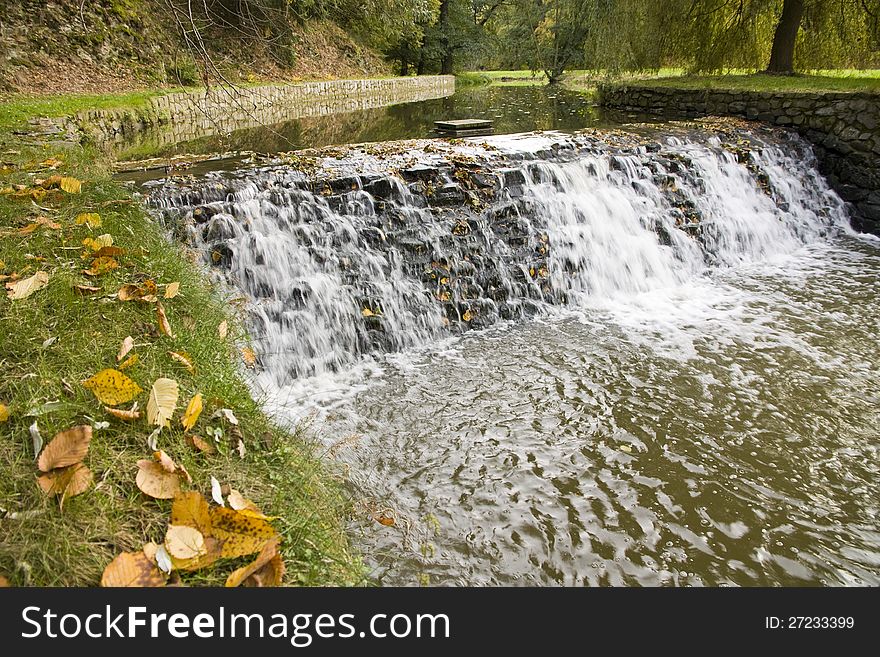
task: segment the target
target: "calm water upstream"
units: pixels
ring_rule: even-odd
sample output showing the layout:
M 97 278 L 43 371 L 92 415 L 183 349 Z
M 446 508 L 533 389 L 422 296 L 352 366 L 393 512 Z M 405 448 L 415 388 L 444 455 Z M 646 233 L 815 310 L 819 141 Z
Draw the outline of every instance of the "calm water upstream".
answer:
M 261 362 L 253 390 L 283 421 L 309 419 L 328 456 L 346 467 L 357 511 L 351 534 L 379 583 L 402 585 L 878 585 L 880 577 L 880 240 L 851 233 L 842 204 L 817 173 L 810 148 L 795 137 L 747 126 L 722 133 L 660 126 L 646 139 L 603 133 L 482 139 L 455 145 L 427 141 L 391 147 L 348 150 L 341 165 L 328 158 L 323 173 L 302 173 L 285 164 L 157 185 L 149 199 L 174 232 L 200 250 L 222 279 L 250 301 L 250 330 Z M 576 129 L 559 117 L 548 127 Z

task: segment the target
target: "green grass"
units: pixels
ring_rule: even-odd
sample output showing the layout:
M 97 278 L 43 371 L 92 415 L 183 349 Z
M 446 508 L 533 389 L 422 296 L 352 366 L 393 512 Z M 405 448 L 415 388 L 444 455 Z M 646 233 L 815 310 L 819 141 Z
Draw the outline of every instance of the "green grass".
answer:
M 111 179 L 107 160 L 97 151 L 77 147 L 61 150 L 22 142 L 7 130 L 34 112 L 63 114 L 83 105 L 85 97 L 24 102 L 0 109 L 0 189 L 15 184 L 27 185 L 56 172 L 83 180 L 82 194 L 53 193 L 35 203 L 0 194 L 0 274 L 27 277 L 40 270 L 49 273 L 49 285 L 28 298 L 14 301 L 0 295 L 0 403 L 7 405 L 11 416 L 0 428 L 0 574 L 16 585 L 96 586 L 106 565 L 121 551 L 137 551 L 148 541 L 161 543 L 169 520 L 170 501 L 152 500 L 136 487 L 137 460 L 151 457 L 147 442 L 150 429 L 144 420 L 127 424 L 110 416 L 80 381 L 105 368 L 116 366 L 116 354 L 125 336 L 134 337 L 139 363 L 125 371 L 146 391 L 137 398 L 143 410 L 152 381 L 164 376 L 180 383 L 179 406 L 171 427 L 160 434 L 159 445 L 192 474 L 194 488 L 210 498 L 210 476 L 230 485 L 277 518 L 289 584 L 355 584 L 363 582 L 361 562 L 348 548 L 343 526 L 349 507 L 338 478 L 301 431 L 291 432 L 274 425 L 253 399 L 243 379 L 240 347 L 247 341 L 234 308 L 208 280 L 181 245 L 172 243 L 133 199 L 129 190 Z M 28 428 L 35 420 L 47 444 L 55 433 L 80 424 L 108 421 L 110 427 L 96 430 L 85 463 L 94 474 L 94 485 L 84 494 L 67 500 L 62 511 L 56 498 L 47 498 L 36 485 L 37 470 Z M 181 282 L 180 295 L 164 302 L 174 338 L 157 334 L 154 304 L 119 301 L 113 297 L 121 285 L 151 278 L 158 283 Z M 208 427 L 222 426 L 225 432 L 221 453 L 203 456 L 186 443 L 178 421 L 184 405 L 198 391 L 207 404 L 194 431 L 205 438 Z M 84 275 L 83 239 L 107 233 L 125 250 L 118 269 L 96 279 Z M 242 459 L 228 440 L 230 427 L 210 417 L 219 408 L 231 408 L 239 420 L 246 450 Z M 183 576 L 185 584 L 222 585 L 228 573 L 247 558 Z M 41 214 L 61 224 L 60 231 L 42 227 L 28 235 L 16 232 Z M 74 218 L 81 212 L 99 212 L 103 223 L 99 228 L 77 225 Z M 37 171 L 34 164 L 52 155 L 65 160 L 57 171 Z M 168 351 L 187 352 L 196 366 L 193 374 L 170 358 Z M 34 416 L 29 411 L 52 401 L 63 402 L 57 410 Z M 73 289 L 78 283 L 101 287 L 95 295 L 82 296 Z M 89 99 L 90 106 L 107 106 L 124 101 L 119 97 Z M 220 338 L 217 327 L 226 319 L 232 328 L 226 341 Z
M 867 91 L 874 92 L 880 91 L 880 75 L 873 75 L 878 72 L 872 71 L 870 75 L 829 76 L 823 75 L 776 76 L 760 74 L 713 76 L 685 76 L 635 80 L 634 84 L 642 86 L 688 89 L 720 89 L 773 92 L 780 91 L 849 92 Z

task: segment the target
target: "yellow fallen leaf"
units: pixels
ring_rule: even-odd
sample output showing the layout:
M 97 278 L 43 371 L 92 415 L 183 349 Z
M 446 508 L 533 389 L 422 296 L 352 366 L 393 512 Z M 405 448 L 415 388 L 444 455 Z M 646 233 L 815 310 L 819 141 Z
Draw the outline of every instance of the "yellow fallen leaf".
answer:
M 173 524 L 169 526 L 165 536 L 164 544 L 167 551 L 173 560 L 187 560 L 194 559 L 203 555 L 207 552 L 205 542 L 205 538 L 201 532 L 190 526 Z
M 164 309 L 161 302 L 156 301 L 156 308 L 157 320 L 160 333 L 169 337 L 174 337 Z
M 10 414 L 8 408 L 5 404 L 0 403 L 0 423 L 4 423 L 8 421 Z
M 62 177 L 59 184 L 60 188 L 64 191 L 71 194 L 79 194 L 81 190 L 81 181 L 72 177 Z
M 218 334 L 221 340 L 225 340 L 227 336 L 228 332 L 228 322 L 225 320 L 219 324 L 218 329 Z
M 206 537 L 212 535 L 212 525 L 210 508 L 206 499 L 198 491 L 191 491 L 176 496 L 172 505 L 170 521 L 172 525 L 180 525 L 192 527 L 198 530 Z
M 49 281 L 49 275 L 45 272 L 41 271 L 28 278 L 11 283 L 6 283 L 7 295 L 11 300 L 18 300 L 27 298 L 37 291 L 45 287 Z
M 157 499 L 172 499 L 180 493 L 180 479 L 178 473 L 171 473 L 164 469 L 161 464 L 154 460 L 142 459 L 137 462 L 139 470 L 136 479 L 136 483 L 139 489 L 147 495 Z
M 189 354 L 185 352 L 181 352 L 169 351 L 168 353 L 171 358 L 185 367 L 189 372 L 193 373 L 195 370 L 193 363 Z
M 86 388 L 92 390 L 93 394 L 105 405 L 114 406 L 129 402 L 142 392 L 140 386 L 130 378 L 115 369 L 104 369 L 81 383 Z
M 164 427 L 168 426 L 177 404 L 179 391 L 178 385 L 176 381 L 166 378 L 159 378 L 154 383 L 150 391 L 147 407 L 147 419 L 149 424 Z
M 119 264 L 112 256 L 102 256 L 96 258 L 92 261 L 91 266 L 82 273 L 91 276 L 100 276 L 118 268 Z
M 109 257 L 113 257 L 123 255 L 127 252 L 123 248 L 114 246 L 103 246 L 92 255 L 96 258 Z
M 204 552 L 201 554 L 189 559 L 182 559 L 171 556 L 172 565 L 174 569 L 182 571 L 191 571 L 206 568 L 222 557 L 222 550 L 223 542 L 213 537 L 204 536 Z
M 251 563 L 232 572 L 226 580 L 225 587 L 236 587 L 242 584 L 263 587 L 280 585 L 285 571 L 284 565 L 279 553 L 280 538 L 275 538 L 266 543 L 255 560 Z
M 117 355 L 117 362 L 122 361 L 125 356 L 130 352 L 134 345 L 134 341 L 132 336 L 129 336 L 124 339 Z
M 92 427 L 88 425 L 80 425 L 58 433 L 43 450 L 39 457 L 37 465 L 41 471 L 46 472 L 56 468 L 72 465 L 81 461 L 87 453 L 92 436 Z
M 141 413 L 136 409 L 137 405 L 136 403 L 133 408 L 130 410 L 117 409 L 105 406 L 105 411 L 117 418 L 126 421 L 133 421 L 141 418 Z
M 118 366 L 118 370 L 124 370 L 129 368 L 133 366 L 139 362 L 139 356 L 136 354 L 130 356 L 123 362 Z
M 168 284 L 163 295 L 165 299 L 171 299 L 177 296 L 179 292 L 180 284 L 179 282 L 173 282 Z
M 195 425 L 203 409 L 202 395 L 198 393 L 189 401 L 184 414 L 181 419 L 181 423 L 185 431 L 191 430 Z
M 161 587 L 165 585 L 166 577 L 151 560 L 142 551 L 135 553 L 121 553 L 105 568 L 101 581 L 101 587 Z
M 223 507 L 211 507 L 212 536 L 222 541 L 222 557 L 227 558 L 243 556 L 259 552 L 268 542 L 277 536 L 277 532 L 271 524 L 264 519 L 249 516 L 237 511 Z
M 94 252 L 96 252 L 103 248 L 113 246 L 113 237 L 109 234 L 99 235 L 97 238 L 87 238 L 82 241 L 83 245 L 89 248 Z
M 102 224 L 102 220 L 99 214 L 95 213 L 82 213 L 76 216 L 75 223 L 78 225 L 82 225 L 86 224 L 91 227 L 100 227 Z M 113 243 L 109 244 L 103 245 L 101 246 L 109 246 Z

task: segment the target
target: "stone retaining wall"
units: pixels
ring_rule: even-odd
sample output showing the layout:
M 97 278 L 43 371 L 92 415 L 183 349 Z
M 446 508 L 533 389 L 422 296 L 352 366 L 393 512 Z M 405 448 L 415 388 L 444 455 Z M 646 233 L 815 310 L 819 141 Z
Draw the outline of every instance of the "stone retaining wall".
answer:
M 621 110 L 664 115 L 668 117 L 720 116 L 729 115 L 765 122 L 795 130 L 811 142 L 819 160 L 821 171 L 841 197 L 852 205 L 853 226 L 860 230 L 880 234 L 880 94 L 837 92 L 771 92 L 681 89 L 632 85 L 606 84 L 599 87 L 599 103 L 606 107 Z
M 135 109 L 86 110 L 71 119 L 88 140 L 101 146 L 111 148 L 123 144 L 127 146 L 143 141 L 157 147 L 241 129 L 274 124 L 294 119 L 379 107 L 396 103 L 418 101 L 447 96 L 455 92 L 454 76 L 421 76 L 400 78 L 321 81 L 230 89 L 216 87 L 208 90 L 173 93 L 152 98 L 147 107 Z

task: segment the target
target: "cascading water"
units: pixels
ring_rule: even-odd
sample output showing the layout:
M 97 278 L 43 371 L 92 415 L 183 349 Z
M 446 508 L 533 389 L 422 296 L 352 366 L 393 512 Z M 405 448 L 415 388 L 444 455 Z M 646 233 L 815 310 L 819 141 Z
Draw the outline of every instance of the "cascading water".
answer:
M 402 142 L 296 154 L 289 163 L 157 184 L 147 197 L 176 235 L 195 246 L 221 278 L 249 299 L 249 329 L 260 361 L 254 391 L 283 420 L 318 411 L 317 434 L 350 466 L 352 493 L 363 520 L 352 532 L 379 581 L 396 584 L 880 584 L 880 475 L 876 457 L 880 378 L 880 248 L 849 230 L 845 207 L 823 181 L 809 147 L 796 136 L 739 123 L 707 123 L 568 135 L 547 133 L 454 142 Z M 393 517 L 393 528 L 373 521 Z

